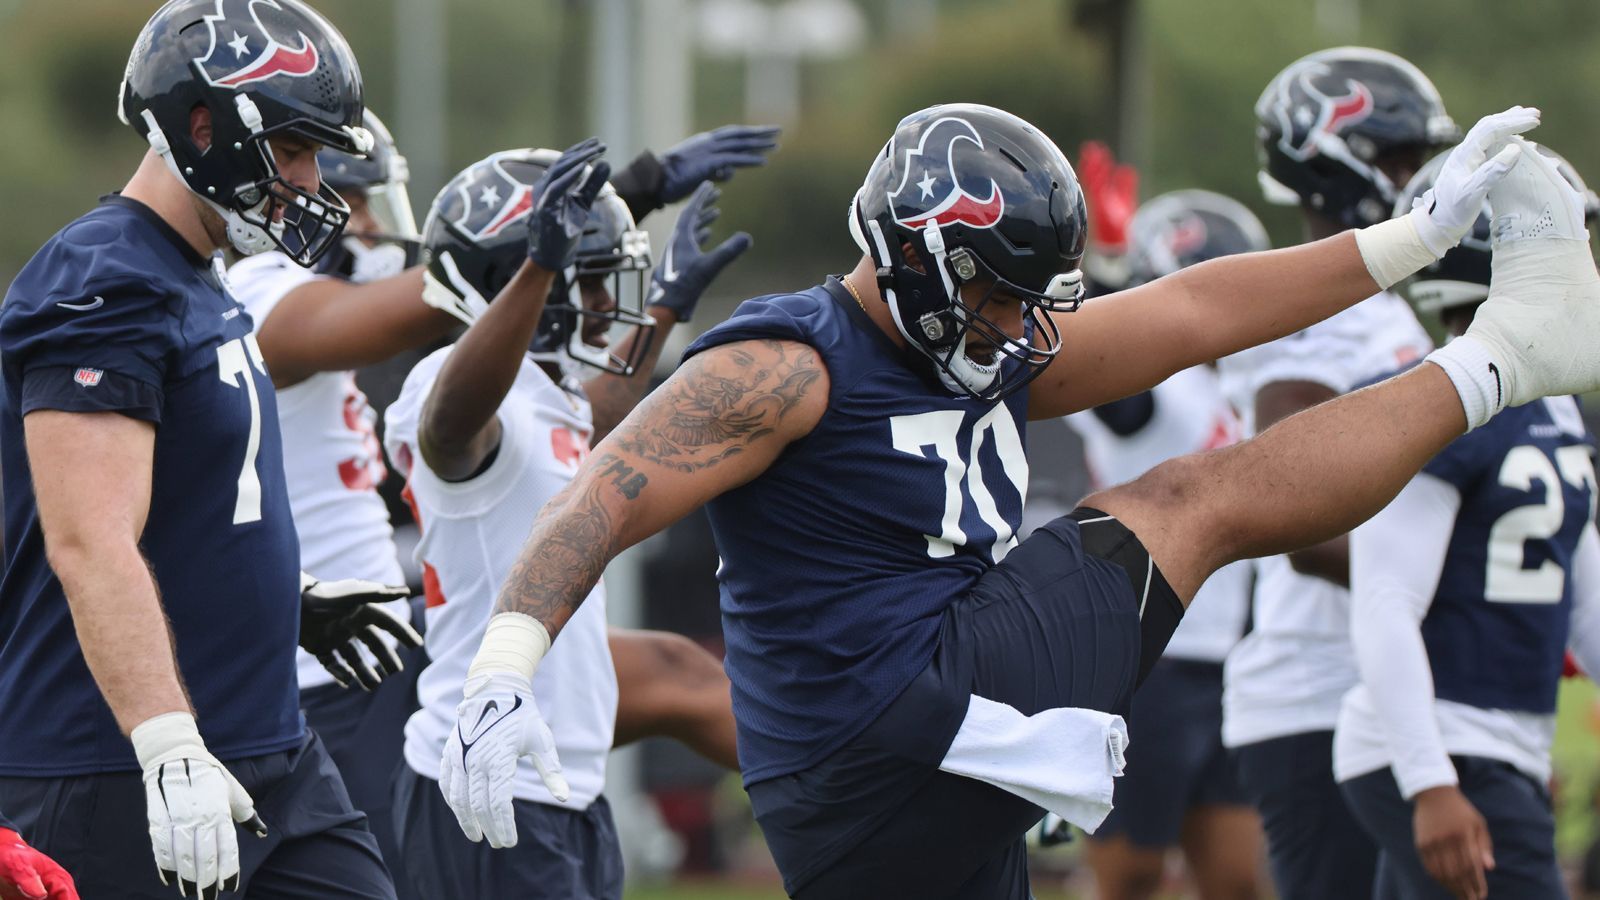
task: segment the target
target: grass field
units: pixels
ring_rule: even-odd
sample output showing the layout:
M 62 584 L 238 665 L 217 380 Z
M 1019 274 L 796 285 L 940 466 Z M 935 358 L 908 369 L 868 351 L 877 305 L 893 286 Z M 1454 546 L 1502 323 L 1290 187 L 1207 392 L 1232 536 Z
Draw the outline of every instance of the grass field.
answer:
M 1557 838 L 1562 857 L 1572 866 L 1596 838 L 1596 814 L 1592 799 L 1600 786 L 1600 691 L 1591 680 L 1579 678 L 1562 682 L 1554 754 L 1556 774 Z M 625 894 L 626 900 L 782 900 L 785 896 L 778 885 L 697 882 L 660 886 L 631 887 Z M 1087 894 L 1066 893 L 1059 889 L 1059 881 L 1039 876 L 1033 889 L 1038 900 L 1082 900 Z M 1051 853 L 1075 854 L 1073 844 Z

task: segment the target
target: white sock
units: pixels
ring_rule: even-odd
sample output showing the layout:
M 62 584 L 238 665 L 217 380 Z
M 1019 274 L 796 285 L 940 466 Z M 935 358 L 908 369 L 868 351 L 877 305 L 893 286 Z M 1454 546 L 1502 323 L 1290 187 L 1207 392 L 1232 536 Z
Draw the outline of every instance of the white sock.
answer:
M 1507 367 L 1493 355 L 1485 344 L 1468 335 L 1456 338 L 1428 355 L 1427 360 L 1442 368 L 1455 386 L 1467 420 L 1467 432 L 1487 423 L 1503 407 L 1513 394 L 1505 379 L 1510 375 Z

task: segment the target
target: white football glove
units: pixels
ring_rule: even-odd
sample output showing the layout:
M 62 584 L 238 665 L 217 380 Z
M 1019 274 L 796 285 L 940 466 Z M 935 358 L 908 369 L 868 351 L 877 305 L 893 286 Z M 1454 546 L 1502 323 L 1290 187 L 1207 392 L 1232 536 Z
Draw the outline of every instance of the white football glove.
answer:
M 571 795 L 556 752 L 553 734 L 539 712 L 532 691 L 531 680 L 509 672 L 493 672 L 468 678 L 458 710 L 458 723 L 448 739 L 441 763 L 440 788 L 466 836 L 475 842 L 487 837 L 491 848 L 515 847 L 517 840 L 511 793 L 519 759 L 529 756 L 551 794 L 562 803 Z
M 176 883 L 181 897 L 217 898 L 219 892 L 237 890 L 240 877 L 239 852 L 234 822 L 243 824 L 261 838 L 268 833 L 265 825 L 256 813 L 251 797 L 233 776 L 204 746 L 192 714 L 175 712 L 153 717 L 137 726 L 130 737 L 143 772 L 150 837 L 161 883 Z
M 1452 150 L 1441 168 L 1434 186 L 1415 201 L 1414 208 L 1424 214 L 1414 217 L 1419 236 L 1436 257 L 1441 257 L 1467 234 L 1476 220 L 1491 189 L 1512 169 L 1519 152 L 1508 140 L 1538 125 L 1541 113 L 1535 108 L 1516 106 L 1482 118 L 1470 129 L 1459 145 Z
M 1477 309 L 1467 333 L 1428 357 L 1445 369 L 1460 393 L 1470 428 L 1483 423 L 1497 411 L 1547 396 L 1583 393 L 1600 387 L 1600 284 L 1584 223 L 1583 198 L 1558 170 L 1555 162 L 1519 137 L 1521 152 L 1513 171 L 1490 192 L 1493 240 L 1492 277 L 1487 301 Z

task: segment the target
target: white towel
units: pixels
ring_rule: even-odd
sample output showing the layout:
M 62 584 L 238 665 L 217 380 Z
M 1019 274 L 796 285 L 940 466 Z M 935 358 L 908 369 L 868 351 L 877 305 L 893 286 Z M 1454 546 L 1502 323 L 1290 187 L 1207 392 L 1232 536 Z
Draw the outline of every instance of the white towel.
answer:
M 1009 705 L 972 695 L 962 726 L 939 767 L 943 771 L 983 781 L 1038 805 L 1092 834 L 1111 810 L 1114 778 L 1122 774 L 1128 734 L 1122 717 L 1089 709 L 1053 708 L 1028 717 Z

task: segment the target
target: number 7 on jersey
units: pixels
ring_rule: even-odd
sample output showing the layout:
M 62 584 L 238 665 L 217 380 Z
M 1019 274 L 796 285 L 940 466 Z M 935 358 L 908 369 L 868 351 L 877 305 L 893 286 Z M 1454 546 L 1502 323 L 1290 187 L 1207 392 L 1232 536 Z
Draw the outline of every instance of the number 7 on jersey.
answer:
M 222 343 L 217 349 L 219 377 L 227 385 L 245 390 L 250 412 L 250 427 L 238 482 L 233 522 L 237 525 L 258 521 L 262 518 L 261 503 L 262 488 L 257 468 L 257 462 L 262 432 L 260 399 L 255 379 L 250 371 L 252 365 L 260 374 L 266 375 L 264 359 L 254 333 Z

